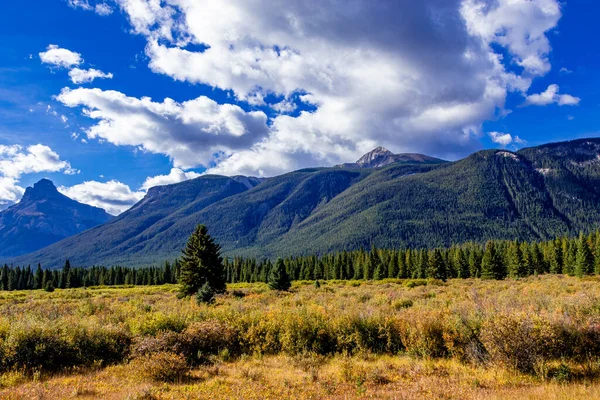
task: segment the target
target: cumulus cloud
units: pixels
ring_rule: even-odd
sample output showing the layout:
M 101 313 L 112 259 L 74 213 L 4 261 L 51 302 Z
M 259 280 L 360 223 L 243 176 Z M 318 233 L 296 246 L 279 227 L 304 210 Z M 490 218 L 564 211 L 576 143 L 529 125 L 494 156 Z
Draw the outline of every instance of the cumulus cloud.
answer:
M 81 54 L 65 49 L 51 43 L 44 52 L 40 52 L 39 56 L 42 62 L 43 63 L 52 65 L 61 68 L 69 68 L 78 65 L 80 65 L 83 61 Z
M 499 132 L 493 131 L 495 132 L 489 132 L 488 134 L 492 141 L 504 147 L 506 147 L 511 144 L 523 144 L 526 142 L 517 136 L 514 136 L 509 133 L 505 133 Z
M 504 105 L 508 91 L 527 93 L 533 79 L 550 71 L 548 32 L 555 28 L 562 14 L 558 0 L 440 0 L 354 1 L 347 3 L 298 0 L 228 0 L 199 2 L 195 0 L 115 0 L 130 22 L 132 32 L 145 36 L 150 69 L 176 80 L 203 84 L 229 91 L 238 102 L 271 107 L 274 115 L 269 122 L 263 113 L 246 112 L 236 105 L 218 104 L 204 97 L 181 103 L 130 97 L 120 92 L 85 89 L 65 90 L 57 97 L 65 106 L 80 107 L 87 116 L 98 121 L 86 134 L 119 145 L 140 146 L 143 150 L 170 155 L 176 167 L 211 166 L 209 172 L 228 174 L 272 175 L 301 167 L 333 164 L 355 159 L 379 144 L 396 151 L 416 151 L 453 159 L 479 147 L 482 121 L 506 116 Z M 297 100 L 268 105 L 268 98 Z M 305 111 L 289 116 L 295 106 Z
M 537 94 L 533 94 L 526 97 L 525 105 L 532 105 L 543 106 L 553 104 L 557 104 L 560 106 L 574 106 L 579 104 L 580 98 L 567 94 L 558 94 L 559 90 L 559 86 L 555 84 L 551 84 L 544 92 Z
M 75 174 L 79 172 L 71 167 L 69 162 L 61 160 L 58 154 L 49 147 L 41 144 L 37 144 L 24 148 L 18 145 L 7 146 L 5 145 L 0 145 L 0 206 L 5 206 L 14 203 L 20 199 L 24 192 L 24 188 L 19 185 L 19 181 L 22 175 L 33 173 L 46 172 L 62 172 L 66 174 Z
M 75 174 L 79 172 L 72 168 L 69 162 L 61 160 L 58 154 L 49 147 L 41 144 L 29 146 L 25 149 L 18 145 L 8 146 L 0 145 L 0 174 L 5 177 L 17 179 L 24 174 L 43 172 L 57 172 L 61 171 L 67 174 Z
M 102 208 L 110 214 L 117 215 L 125 211 L 142 198 L 146 193 L 142 191 L 132 191 L 129 186 L 121 182 L 115 180 L 111 180 L 107 182 L 88 181 L 69 187 L 62 186 L 58 188 L 60 192 L 69 197 L 82 203 Z
M 147 178 L 142 186 L 141 190 L 147 190 L 152 187 L 165 185 L 177 183 L 187 180 L 196 178 L 201 175 L 193 171 L 184 171 L 178 168 L 172 168 L 169 174 L 165 175 L 160 175 L 152 177 Z
M 112 79 L 114 74 L 110 73 L 105 73 L 99 70 L 92 68 L 85 70 L 78 68 L 74 68 L 69 72 L 69 76 L 72 82 L 75 84 L 89 83 L 96 79 Z
M 0 176 L 0 209 L 17 202 L 23 195 L 25 191 L 24 187 L 19 186 L 17 180 L 13 178 Z
M 153 153 L 169 155 L 178 168 L 188 168 L 200 165 L 207 165 L 218 156 L 218 152 L 231 152 L 249 147 L 264 138 L 268 131 L 266 114 L 259 111 L 247 112 L 238 106 L 229 104 L 219 104 L 205 96 L 181 103 L 168 98 L 161 102 L 155 102 L 148 98 L 137 99 L 116 91 L 103 91 L 99 89 L 74 89 L 64 88 L 56 99 L 67 107 L 83 106 L 85 115 L 99 122 L 87 130 L 87 138 L 98 138 L 117 145 L 134 146 Z
M 199 177 L 201 175 L 193 171 L 187 171 L 177 168 L 172 168 L 169 174 L 156 176 L 147 178 L 139 190 L 133 190 L 125 183 L 115 180 L 111 180 L 106 182 L 88 181 L 70 187 L 64 186 L 59 187 L 58 190 L 65 195 L 82 203 L 91 205 L 105 209 L 109 213 L 113 215 L 118 215 L 125 211 L 144 197 L 147 191 L 150 187 L 172 184 Z M 0 186 L 0 192 L 2 194 L 2 186 Z M 0 178 L 0 185 L 2 185 L 2 181 Z

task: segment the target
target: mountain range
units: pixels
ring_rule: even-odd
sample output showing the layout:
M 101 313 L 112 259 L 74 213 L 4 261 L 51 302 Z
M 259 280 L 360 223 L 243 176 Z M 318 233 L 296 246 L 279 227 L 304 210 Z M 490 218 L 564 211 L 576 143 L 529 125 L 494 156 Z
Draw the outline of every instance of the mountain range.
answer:
M 31 252 L 108 221 L 113 217 L 102 209 L 77 202 L 58 192 L 53 183 L 46 179 L 42 179 L 33 186 L 27 188 L 20 202 L 0 212 L 0 256 L 14 256 Z
M 309 168 L 266 179 L 207 175 L 177 184 L 152 188 L 142 200 L 124 213 L 103 224 L 62 240 L 32 253 L 6 260 L 20 264 L 41 262 L 45 267 L 61 266 L 68 257 L 74 265 L 119 264 L 136 266 L 157 263 L 177 257 L 196 224 L 203 223 L 221 245 L 225 255 L 264 257 L 311 254 L 364 247 L 436 247 L 471 241 L 481 242 L 492 238 L 530 240 L 547 239 L 597 228 L 600 221 L 600 139 L 594 138 L 532 147 L 513 152 L 506 150 L 483 150 L 455 162 L 449 162 L 418 154 L 395 155 L 382 148 L 377 148 L 354 163 L 327 168 Z

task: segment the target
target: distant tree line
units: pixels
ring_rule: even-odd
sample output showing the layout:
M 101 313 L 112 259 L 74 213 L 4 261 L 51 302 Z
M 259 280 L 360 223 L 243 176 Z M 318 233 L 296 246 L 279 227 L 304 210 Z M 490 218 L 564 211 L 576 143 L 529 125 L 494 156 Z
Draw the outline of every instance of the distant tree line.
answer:
M 394 250 L 376 249 L 341 252 L 320 256 L 289 257 L 279 261 L 277 267 L 269 260 L 237 257 L 223 260 L 225 279 L 227 283 L 246 282 L 268 282 L 274 274 L 280 276 L 282 267 L 292 280 L 379 280 L 387 278 L 413 279 L 426 278 L 443 279 L 460 278 L 502 279 L 549 273 L 580 276 L 600 274 L 600 230 L 588 235 L 580 234 L 578 238 L 564 237 L 545 242 L 489 241 L 484 245 L 472 242 L 446 248 L 424 249 L 398 249 Z M 177 260 L 158 267 L 131 268 L 120 266 L 107 267 L 73 268 L 67 260 L 62 270 L 43 269 L 39 264 L 36 268 L 4 266 L 0 269 L 0 290 L 21 290 L 59 288 L 70 288 L 107 285 L 155 285 L 180 282 L 181 261 Z M 194 286 L 190 293 L 199 289 Z
M 172 263 L 166 262 L 162 267 L 154 267 L 132 268 L 120 266 L 105 267 L 100 265 L 87 268 L 71 267 L 70 262 L 67 260 L 63 269 L 57 270 L 44 269 L 38 264 L 36 268 L 26 267 L 11 267 L 4 265 L 0 270 L 0 290 L 26 290 L 63 288 L 73 288 L 94 286 L 135 285 L 159 285 L 167 283 L 177 283 L 179 275 L 180 265 L 178 260 Z

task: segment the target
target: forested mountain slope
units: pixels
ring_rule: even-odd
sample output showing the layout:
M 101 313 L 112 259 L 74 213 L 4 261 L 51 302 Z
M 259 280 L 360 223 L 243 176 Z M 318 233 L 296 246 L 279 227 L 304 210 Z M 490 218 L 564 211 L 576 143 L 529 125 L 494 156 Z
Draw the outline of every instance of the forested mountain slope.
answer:
M 77 265 L 114 264 L 140 265 L 177 256 L 196 223 L 205 223 L 226 254 L 265 257 L 307 254 L 365 247 L 425 247 L 446 246 L 467 241 L 484 241 L 491 238 L 535 240 L 596 229 L 600 221 L 600 139 L 585 139 L 524 149 L 516 153 L 502 150 L 484 150 L 456 162 L 433 162 L 429 159 L 395 163 L 379 168 L 326 168 L 306 169 L 271 178 L 247 190 L 224 177 L 207 177 L 154 189 L 137 205 L 114 221 L 13 261 L 21 262 L 40 262 L 49 266 L 59 266 L 67 257 Z M 228 183 L 229 188 L 196 185 L 203 180 Z M 189 200 L 179 192 L 200 200 Z M 119 237 L 121 229 L 130 233 Z

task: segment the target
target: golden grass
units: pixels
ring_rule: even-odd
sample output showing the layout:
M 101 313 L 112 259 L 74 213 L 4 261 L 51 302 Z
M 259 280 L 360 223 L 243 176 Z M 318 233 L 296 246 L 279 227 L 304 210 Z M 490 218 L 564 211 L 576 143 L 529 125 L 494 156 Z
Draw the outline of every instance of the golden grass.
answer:
M 0 348 L 23 332 L 43 325 L 70 343 L 72 330 L 84 328 L 88 331 L 119 330 L 135 339 L 147 336 L 160 337 L 164 331 L 180 332 L 185 335 L 198 331 L 198 322 L 217 321 L 239 333 L 237 346 L 207 356 L 209 364 L 191 364 L 189 374 L 174 383 L 159 383 L 144 374 L 137 358 L 131 356 L 112 366 L 99 362 L 56 371 L 30 371 L 10 369 L 0 375 L 0 399 L 51 399 L 74 398 L 141 399 L 232 399 L 324 398 L 339 399 L 370 398 L 395 399 L 593 399 L 600 393 L 599 354 L 590 354 L 585 358 L 535 360 L 532 371 L 524 373 L 513 370 L 510 357 L 477 362 L 469 352 L 465 326 L 480 329 L 488 347 L 496 343 L 492 324 L 508 319 L 516 323 L 518 327 L 529 326 L 543 345 L 560 340 L 550 328 L 564 325 L 588 332 L 600 329 L 600 281 L 559 276 L 539 276 L 516 281 L 457 280 L 417 285 L 395 280 L 379 282 L 323 282 L 318 290 L 309 282 L 296 282 L 290 293 L 270 292 L 264 284 L 229 285 L 229 294 L 218 297 L 215 306 L 199 305 L 192 300 L 176 300 L 176 286 L 82 289 L 0 293 Z M 556 373 L 565 370 L 566 376 Z

